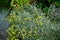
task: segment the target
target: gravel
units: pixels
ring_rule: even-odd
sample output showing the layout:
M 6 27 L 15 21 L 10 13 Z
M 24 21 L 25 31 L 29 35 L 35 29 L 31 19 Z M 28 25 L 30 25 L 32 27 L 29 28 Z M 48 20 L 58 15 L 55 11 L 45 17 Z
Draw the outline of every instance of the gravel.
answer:
M 6 9 L 6 11 L 4 10 L 5 11 L 0 11 L 0 40 L 6 40 L 7 35 L 6 31 L 9 27 L 10 23 L 8 21 L 8 19 L 7 21 L 5 16 L 8 14 L 6 13 L 8 13 Z

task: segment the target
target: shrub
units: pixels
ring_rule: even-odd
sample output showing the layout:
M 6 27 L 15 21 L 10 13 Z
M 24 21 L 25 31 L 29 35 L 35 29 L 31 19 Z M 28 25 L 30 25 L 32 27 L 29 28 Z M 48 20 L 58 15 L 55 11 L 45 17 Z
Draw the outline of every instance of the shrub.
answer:
M 7 30 L 8 36 L 7 40 L 54 40 L 57 39 L 55 40 L 59 39 L 54 35 L 56 35 L 55 32 L 57 29 L 58 28 L 55 28 L 47 18 L 46 19 L 44 15 L 42 11 L 41 13 L 41 10 L 39 10 L 35 7 L 27 5 L 29 6 L 27 6 L 25 5 L 24 9 L 20 9 L 20 7 L 18 8 L 16 8 L 12 11 L 11 12 L 9 17 L 8 18 L 8 19 L 11 24 L 10 28 Z M 59 34 L 58 33 L 58 35 L 59 35 Z
M 49 18 L 51 21 L 60 22 L 59 19 L 60 21 L 60 14 L 59 16 L 60 12 L 59 13 L 60 9 L 59 11 L 60 8 L 56 8 L 55 4 L 52 4 L 48 9 L 46 6 L 46 9 L 45 7 L 43 11 L 46 17 L 50 17 Z

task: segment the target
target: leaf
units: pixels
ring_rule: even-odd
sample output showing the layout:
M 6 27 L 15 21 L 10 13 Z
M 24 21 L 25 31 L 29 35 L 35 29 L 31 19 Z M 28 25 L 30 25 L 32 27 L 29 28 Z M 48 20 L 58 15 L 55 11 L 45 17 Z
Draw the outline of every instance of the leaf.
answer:
M 60 1 L 56 1 L 56 6 L 60 6 Z
M 11 7 L 14 3 L 14 0 L 11 1 Z

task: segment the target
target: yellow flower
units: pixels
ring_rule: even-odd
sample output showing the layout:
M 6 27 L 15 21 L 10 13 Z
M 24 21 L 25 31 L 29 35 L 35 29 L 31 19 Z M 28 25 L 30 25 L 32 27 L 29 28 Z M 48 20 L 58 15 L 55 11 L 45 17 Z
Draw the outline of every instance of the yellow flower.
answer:
M 20 34 L 20 32 L 17 33 Z
M 10 14 L 9 18 L 12 18 L 12 15 Z
M 15 36 L 13 36 L 11 40 L 14 40 L 15 38 Z
M 36 33 L 37 33 L 37 31 L 33 31 Z
M 16 7 L 16 4 L 14 4 L 13 7 Z
M 14 40 L 18 40 L 20 39 L 16 39 Z
M 48 18 L 50 17 L 45 17 Z
M 13 28 L 15 26 L 10 26 Z
M 38 21 L 37 22 L 38 24 Z
M 37 29 L 37 27 L 34 28 Z
M 39 22 L 37 21 L 38 26 L 39 24 Z
M 26 26 L 24 29 L 26 30 Z
M 13 30 L 12 32 L 13 36 L 15 33 Z
M 13 18 L 16 19 L 18 18 L 14 15 Z
M 22 29 L 22 31 L 25 31 L 25 29 Z
M 11 28 L 8 29 L 11 30 Z
M 20 32 L 18 32 L 17 36 L 20 35 Z
M 18 21 L 17 17 L 16 20 L 17 21 Z
M 26 34 L 26 33 L 25 29 L 22 29 L 21 32 L 22 34 Z
M 28 18 L 25 18 L 25 20 L 28 20 Z
M 39 40 L 41 39 L 36 39 Z
M 32 30 L 30 30 L 29 32 L 31 35 L 32 31 Z
M 15 10 L 14 12 L 14 16 L 16 14 Z
M 12 15 L 10 12 L 10 17 Z
M 25 24 L 24 21 L 23 24 Z
M 39 19 L 35 18 L 36 21 Z
M 40 22 L 41 27 L 43 24 L 43 22 Z
M 39 18 L 42 18 L 42 16 L 39 16 Z
M 24 36 L 26 35 L 22 34 L 23 39 L 26 37 Z
M 11 19 L 9 19 L 9 22 L 11 22 Z

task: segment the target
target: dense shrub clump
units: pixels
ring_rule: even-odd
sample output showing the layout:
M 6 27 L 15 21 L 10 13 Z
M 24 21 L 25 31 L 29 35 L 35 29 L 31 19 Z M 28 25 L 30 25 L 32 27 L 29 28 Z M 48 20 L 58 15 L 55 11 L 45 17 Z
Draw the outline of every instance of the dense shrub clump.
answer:
M 25 6 L 22 10 L 20 7 L 16 7 L 12 12 L 11 10 L 10 17 L 9 15 L 8 19 L 11 24 L 10 28 L 7 30 L 8 36 L 7 40 L 54 40 L 57 39 L 55 40 L 59 39 L 54 35 L 56 35 L 54 31 L 58 31 L 57 30 L 51 23 L 50 20 L 49 20 L 46 18 L 45 17 L 43 13 L 44 12 L 40 12 L 42 11 L 37 9 L 37 8 L 30 5 L 31 6 L 26 6 L 25 4 Z

